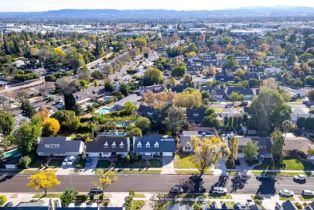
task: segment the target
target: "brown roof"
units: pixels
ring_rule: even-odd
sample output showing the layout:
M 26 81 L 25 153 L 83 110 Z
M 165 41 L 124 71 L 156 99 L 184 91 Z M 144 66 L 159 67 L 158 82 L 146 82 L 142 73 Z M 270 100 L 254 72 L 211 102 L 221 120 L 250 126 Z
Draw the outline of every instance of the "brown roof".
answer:
M 314 149 L 314 143 L 310 140 L 306 138 L 302 137 L 287 137 L 285 140 L 285 144 L 283 150 L 286 151 L 293 151 L 295 150 L 303 152 L 304 152 L 306 155 L 309 149 Z

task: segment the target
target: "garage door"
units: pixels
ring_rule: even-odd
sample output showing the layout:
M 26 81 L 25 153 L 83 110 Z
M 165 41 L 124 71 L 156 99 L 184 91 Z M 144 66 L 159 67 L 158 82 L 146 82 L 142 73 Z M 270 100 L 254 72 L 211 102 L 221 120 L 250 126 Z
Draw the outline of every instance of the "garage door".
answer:
M 173 155 L 173 153 L 171 152 L 163 152 L 162 155 L 166 157 L 172 157 Z

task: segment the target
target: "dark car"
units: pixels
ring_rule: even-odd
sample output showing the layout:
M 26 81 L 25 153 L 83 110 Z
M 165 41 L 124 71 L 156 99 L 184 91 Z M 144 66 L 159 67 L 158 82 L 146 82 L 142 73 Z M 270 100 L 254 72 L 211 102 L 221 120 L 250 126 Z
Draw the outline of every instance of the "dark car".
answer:
M 96 188 L 91 188 L 90 193 L 93 194 L 101 194 L 102 192 L 103 191 L 99 188 L 95 187 Z
M 184 193 L 184 190 L 181 186 L 177 185 L 175 186 L 170 189 L 170 193 L 173 194 L 179 194 Z
M 9 202 L 5 204 L 4 207 L 12 207 L 13 206 L 13 202 Z
M 274 179 L 274 177 L 270 175 L 266 174 L 260 174 L 262 175 L 258 175 L 256 178 L 259 180 L 270 180 Z

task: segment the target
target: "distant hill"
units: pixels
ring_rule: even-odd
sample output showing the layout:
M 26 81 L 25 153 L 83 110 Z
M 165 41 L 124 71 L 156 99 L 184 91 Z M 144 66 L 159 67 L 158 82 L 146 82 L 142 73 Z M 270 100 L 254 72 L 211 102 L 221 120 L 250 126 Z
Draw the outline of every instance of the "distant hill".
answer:
M 116 10 L 110 9 L 88 10 L 81 10 L 71 9 L 37 12 L 0 12 L 0 19 L 30 20 L 51 19 L 61 20 L 70 19 L 87 19 L 110 20 L 136 20 L 147 19 L 145 20 L 154 19 L 203 19 L 208 18 L 241 17 L 268 17 L 275 16 L 273 17 L 288 16 L 314 16 L 314 8 L 306 7 L 292 7 L 279 6 L 275 7 L 267 7 L 245 8 L 226 10 L 215 10 L 185 11 L 163 10 Z

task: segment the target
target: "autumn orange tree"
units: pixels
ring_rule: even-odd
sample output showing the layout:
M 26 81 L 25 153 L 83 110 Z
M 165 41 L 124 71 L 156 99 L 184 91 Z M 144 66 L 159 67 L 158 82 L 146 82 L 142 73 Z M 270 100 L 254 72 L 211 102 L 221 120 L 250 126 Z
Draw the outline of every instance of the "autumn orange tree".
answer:
M 46 170 L 48 171 L 42 171 L 29 177 L 27 185 L 28 188 L 32 188 L 36 190 L 36 191 L 43 190 L 44 190 L 44 196 L 46 196 L 48 190 L 60 185 L 60 182 L 57 177 L 54 171 L 50 170 Z
M 43 124 L 43 135 L 46 136 L 53 136 L 57 135 L 58 131 L 59 133 L 60 128 L 60 124 L 58 120 L 54 118 L 46 118 Z
M 102 196 L 103 196 L 105 189 L 111 185 L 112 183 L 117 181 L 118 180 L 117 173 L 116 171 L 110 170 L 101 170 L 97 172 L 98 176 L 98 181 L 94 183 L 94 184 L 102 190 Z

